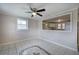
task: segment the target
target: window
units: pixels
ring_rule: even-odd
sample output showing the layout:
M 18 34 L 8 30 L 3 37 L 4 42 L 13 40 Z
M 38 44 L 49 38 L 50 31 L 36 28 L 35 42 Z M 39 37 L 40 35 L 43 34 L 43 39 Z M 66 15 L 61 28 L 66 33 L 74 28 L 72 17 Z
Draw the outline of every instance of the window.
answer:
M 65 29 L 65 23 L 60 23 L 62 24 L 58 24 L 58 29 Z
M 28 20 L 20 18 L 18 18 L 17 21 L 17 29 L 20 30 L 27 30 L 28 28 Z
M 62 29 L 62 24 L 58 24 L 58 29 Z

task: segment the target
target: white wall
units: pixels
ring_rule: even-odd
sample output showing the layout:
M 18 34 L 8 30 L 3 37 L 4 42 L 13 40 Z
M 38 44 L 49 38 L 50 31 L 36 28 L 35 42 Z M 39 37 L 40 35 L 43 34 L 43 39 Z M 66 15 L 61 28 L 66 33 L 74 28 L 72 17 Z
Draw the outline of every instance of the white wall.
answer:
M 40 37 L 43 38 L 48 41 L 59 44 L 60 45 L 74 50 L 77 50 L 77 9 L 73 9 L 68 11 L 67 11 L 64 13 L 68 12 L 66 13 L 71 12 L 72 12 L 72 30 L 69 32 L 60 31 L 46 30 L 42 30 L 40 27 Z M 41 25 L 41 21 L 40 20 L 40 25 Z M 62 12 L 63 14 L 63 11 Z M 42 27 L 43 26 L 41 26 L 41 27 Z
M 38 37 L 38 23 L 37 25 L 38 21 L 36 20 L 28 19 L 28 23 L 29 29 L 25 31 L 17 31 L 17 24 L 16 26 L 17 22 L 16 24 L 17 20 L 17 17 L 11 16 L 0 14 L 0 43 L 6 43 L 16 41 L 30 38 L 35 36 L 36 38 L 36 34 Z

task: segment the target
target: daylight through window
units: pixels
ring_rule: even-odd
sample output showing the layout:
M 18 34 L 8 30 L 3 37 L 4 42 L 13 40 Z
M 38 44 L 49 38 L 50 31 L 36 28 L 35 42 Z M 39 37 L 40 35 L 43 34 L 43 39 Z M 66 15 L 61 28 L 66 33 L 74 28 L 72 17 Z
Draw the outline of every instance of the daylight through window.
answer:
M 18 18 L 17 21 L 17 29 L 20 30 L 27 30 L 28 28 L 28 20 L 20 18 Z

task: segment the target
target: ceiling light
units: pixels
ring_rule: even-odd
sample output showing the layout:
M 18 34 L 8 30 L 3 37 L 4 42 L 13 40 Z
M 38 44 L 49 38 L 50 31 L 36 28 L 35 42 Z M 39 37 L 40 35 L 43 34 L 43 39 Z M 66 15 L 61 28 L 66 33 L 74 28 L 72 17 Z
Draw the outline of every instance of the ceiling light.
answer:
M 34 12 L 31 14 L 35 16 L 37 14 Z

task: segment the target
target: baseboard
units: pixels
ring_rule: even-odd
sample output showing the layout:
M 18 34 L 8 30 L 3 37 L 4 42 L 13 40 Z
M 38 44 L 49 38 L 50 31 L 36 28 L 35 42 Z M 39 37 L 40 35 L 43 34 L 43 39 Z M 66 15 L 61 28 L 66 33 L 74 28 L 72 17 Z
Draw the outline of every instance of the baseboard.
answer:
M 61 44 L 53 41 L 46 39 L 48 38 L 40 37 L 40 39 L 41 39 L 48 42 L 52 43 L 65 48 L 69 49 L 73 51 L 77 51 L 76 52 L 79 50 L 66 46 Z

